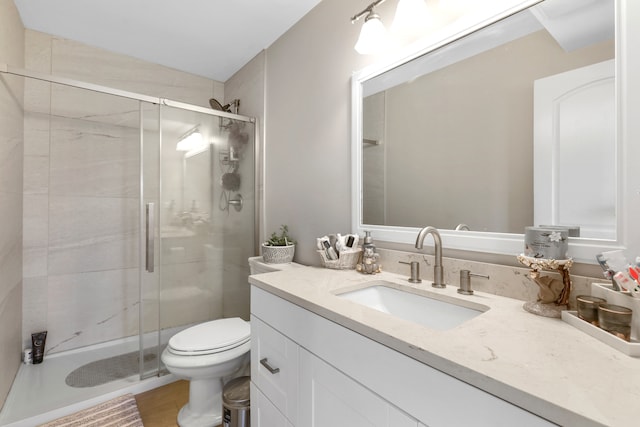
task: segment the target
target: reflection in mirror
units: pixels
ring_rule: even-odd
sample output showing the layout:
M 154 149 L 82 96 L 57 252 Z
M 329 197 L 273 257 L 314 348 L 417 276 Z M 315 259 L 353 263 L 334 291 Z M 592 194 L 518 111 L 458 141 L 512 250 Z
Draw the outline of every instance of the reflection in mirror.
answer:
M 211 218 L 217 211 L 228 214 L 231 207 L 235 213 L 243 210 L 244 198 L 240 192 L 242 188 L 247 189 L 247 184 L 251 184 L 251 176 L 246 172 L 251 166 L 247 160 L 251 155 L 250 137 L 251 125 L 239 120 L 213 117 L 206 120 L 201 117 L 195 117 L 201 122 L 184 135 L 190 135 L 196 129 L 201 135 L 201 142 L 192 147 L 188 151 L 170 150 L 165 154 L 165 159 L 170 158 L 182 161 L 182 176 L 166 176 L 166 191 L 171 197 L 173 207 L 168 217 L 174 226 L 183 225 L 196 226 L 207 232 L 211 225 Z
M 208 224 L 213 203 L 211 186 L 213 181 L 212 170 L 212 162 L 213 152 L 211 144 L 207 144 L 199 150 L 186 153 L 183 162 L 183 186 L 182 194 L 183 212 L 190 212 L 191 216 L 191 222 L 195 224 Z
M 367 225 L 414 227 L 429 225 L 446 230 L 522 234 L 525 227 L 532 225 L 579 225 L 583 238 L 616 239 L 616 154 L 614 0 L 575 1 L 548 0 L 386 72 L 362 82 L 362 168 L 361 223 Z

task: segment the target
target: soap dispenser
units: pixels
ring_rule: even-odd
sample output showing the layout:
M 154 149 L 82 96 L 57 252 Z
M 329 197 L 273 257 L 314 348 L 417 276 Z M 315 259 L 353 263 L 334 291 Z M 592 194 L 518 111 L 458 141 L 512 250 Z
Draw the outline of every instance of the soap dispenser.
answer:
M 381 272 L 381 266 L 378 262 L 379 254 L 375 252 L 375 246 L 372 239 L 370 231 L 365 231 L 365 236 L 363 244 L 363 249 L 362 262 L 356 265 L 356 270 L 361 272 L 365 274 L 373 274 Z
M 373 240 L 371 236 L 371 232 L 369 231 L 365 231 L 365 236 L 363 245 L 363 249 L 370 248 L 375 252 L 375 245 L 373 244 Z

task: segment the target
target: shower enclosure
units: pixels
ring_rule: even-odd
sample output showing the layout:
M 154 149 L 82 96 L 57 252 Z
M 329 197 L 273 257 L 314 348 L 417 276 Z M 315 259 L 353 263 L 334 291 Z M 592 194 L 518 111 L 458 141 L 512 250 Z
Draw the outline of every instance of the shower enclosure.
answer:
M 48 330 L 44 363 L 94 348 L 108 356 L 109 362 L 101 364 L 100 356 L 92 357 L 92 366 L 74 366 L 74 372 L 67 372 L 61 387 L 78 388 L 80 396 L 109 382 L 129 376 L 142 379 L 165 373 L 159 356 L 170 335 L 195 323 L 225 317 L 242 317 L 248 320 L 249 306 L 247 258 L 255 254 L 255 120 L 239 115 L 7 67 L 1 72 L 23 76 L 25 82 L 24 275 L 23 345 L 28 348 L 32 331 Z M 30 366 L 23 365 L 15 381 L 30 373 Z M 59 400 L 41 412 L 69 404 Z M 82 373 L 78 368 L 107 371 Z M 6 402 L 16 398 L 13 388 Z M 117 344 L 122 350 L 109 350 Z
M 217 116 L 213 111 L 188 109 L 184 104 L 166 103 L 159 106 L 161 144 L 154 144 L 140 156 L 151 165 L 142 166 L 145 174 L 141 211 L 145 212 L 140 228 L 145 229 L 156 223 L 159 240 L 149 233 L 142 233 L 140 258 L 145 257 L 145 270 L 140 270 L 143 287 L 141 325 L 143 331 L 172 331 L 183 326 L 223 317 L 242 317 L 248 320 L 247 260 L 255 251 L 254 204 L 254 124 L 235 115 Z M 145 355 L 140 360 L 150 360 L 149 353 L 157 354 L 157 348 L 150 343 L 144 342 Z M 161 367 L 140 365 L 144 376 L 156 374 Z M 168 340 L 152 334 L 160 346 Z M 149 145 L 143 141 L 143 151 Z

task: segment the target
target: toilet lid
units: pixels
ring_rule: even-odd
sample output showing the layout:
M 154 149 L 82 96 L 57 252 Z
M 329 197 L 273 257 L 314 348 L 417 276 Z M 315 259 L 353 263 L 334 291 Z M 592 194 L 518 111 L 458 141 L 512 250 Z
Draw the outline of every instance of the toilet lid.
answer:
M 170 338 L 168 345 L 169 351 L 175 354 L 192 355 L 200 355 L 216 353 L 228 350 L 243 344 L 250 340 L 250 324 L 240 318 L 229 318 L 225 319 L 220 319 L 199 324 L 181 331 Z

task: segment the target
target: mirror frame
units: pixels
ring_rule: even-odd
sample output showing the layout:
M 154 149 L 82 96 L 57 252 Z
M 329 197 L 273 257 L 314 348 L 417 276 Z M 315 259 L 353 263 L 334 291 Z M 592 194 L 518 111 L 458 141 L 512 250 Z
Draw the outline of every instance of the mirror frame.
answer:
M 541 0 L 514 1 L 515 6 L 499 12 L 489 11 L 480 16 L 454 22 L 426 39 L 409 47 L 395 56 L 382 62 L 373 64 L 352 75 L 352 133 L 351 137 L 352 173 L 352 229 L 362 236 L 365 230 L 371 231 L 376 240 L 397 243 L 414 244 L 420 228 L 363 224 L 362 199 L 362 109 L 363 83 L 372 78 L 414 59 L 454 42 L 463 37 L 541 2 Z M 640 231 L 640 225 L 630 224 L 632 205 L 625 200 L 629 197 L 631 180 L 640 178 L 640 167 L 634 167 L 638 172 L 634 171 L 632 162 L 628 158 L 631 151 L 625 141 L 631 141 L 627 118 L 630 114 L 628 110 L 629 97 L 625 89 L 629 86 L 630 67 L 624 56 L 631 51 L 628 33 L 633 19 L 629 2 L 635 0 L 615 0 L 616 90 L 616 143 L 617 149 L 616 240 L 570 238 L 570 255 L 577 262 L 596 264 L 595 255 L 600 252 L 619 249 L 624 250 L 633 249 L 635 253 L 627 253 L 627 257 L 640 255 L 640 242 L 631 242 L 630 234 Z M 444 248 L 516 256 L 524 251 L 524 234 L 444 230 L 440 230 Z

